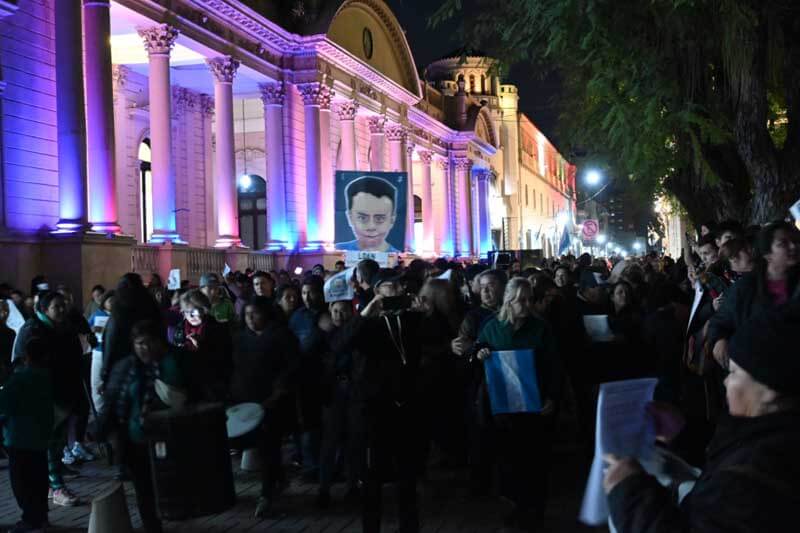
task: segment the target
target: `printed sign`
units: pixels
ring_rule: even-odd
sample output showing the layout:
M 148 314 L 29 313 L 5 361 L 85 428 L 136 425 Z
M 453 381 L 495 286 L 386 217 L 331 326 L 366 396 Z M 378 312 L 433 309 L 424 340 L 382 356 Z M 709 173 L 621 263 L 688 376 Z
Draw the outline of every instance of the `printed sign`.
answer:
M 391 254 L 384 252 L 356 251 L 349 251 L 345 253 L 345 265 L 349 267 L 357 265 L 361 260 L 368 259 L 375 260 L 382 268 L 389 268 L 391 267 L 390 263 L 392 259 L 396 258 L 396 254 Z
M 594 240 L 599 232 L 599 228 L 598 221 L 593 219 L 589 219 L 583 222 L 582 236 L 583 240 L 590 241 Z
M 484 366 L 492 413 L 493 414 L 531 412 L 538 412 L 542 410 L 542 405 L 535 367 L 533 349 L 520 350 L 495 351 L 484 362 Z
M 324 284 L 324 299 L 326 303 L 346 300 L 352 300 L 355 296 L 354 289 L 350 283 L 355 271 L 355 267 L 345 270 L 330 277 Z
M 346 251 L 366 251 L 392 253 L 403 251 L 405 246 L 405 233 L 407 205 L 407 172 L 383 172 L 337 171 L 335 193 L 335 233 L 336 249 Z
M 169 290 L 175 290 L 180 289 L 181 282 L 181 278 L 180 269 L 172 269 L 169 273 L 167 288 Z

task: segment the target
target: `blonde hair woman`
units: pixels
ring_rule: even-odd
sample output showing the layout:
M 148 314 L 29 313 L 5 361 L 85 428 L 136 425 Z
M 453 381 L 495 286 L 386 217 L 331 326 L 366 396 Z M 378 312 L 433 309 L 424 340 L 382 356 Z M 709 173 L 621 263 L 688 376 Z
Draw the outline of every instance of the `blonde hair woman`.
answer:
M 479 360 L 484 361 L 491 356 L 492 352 L 510 350 L 532 350 L 534 355 L 535 374 L 543 408 L 539 413 L 519 413 L 494 415 L 498 455 L 504 458 L 499 462 L 502 493 L 514 502 L 516 508 L 506 520 L 507 524 L 527 530 L 533 530 L 540 526 L 544 515 L 551 439 L 554 428 L 553 420 L 554 404 L 558 398 L 561 381 L 560 364 L 557 359 L 554 335 L 547 323 L 535 317 L 532 308 L 534 302 L 533 289 L 529 281 L 523 278 L 513 278 L 506 287 L 501 308 L 497 316 L 488 322 L 480 333 L 477 346 L 482 346 L 477 355 Z

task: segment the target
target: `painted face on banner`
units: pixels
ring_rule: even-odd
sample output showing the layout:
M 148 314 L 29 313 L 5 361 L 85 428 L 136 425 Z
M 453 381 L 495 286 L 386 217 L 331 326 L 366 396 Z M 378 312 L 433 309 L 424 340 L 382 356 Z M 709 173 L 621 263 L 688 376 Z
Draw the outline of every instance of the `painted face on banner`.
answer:
M 375 251 L 384 251 L 389 248 L 386 239 L 395 222 L 393 200 L 385 196 L 378 197 L 367 192 L 359 192 L 352 198 L 351 207 L 347 214 L 349 224 L 356 238 L 360 250 Z

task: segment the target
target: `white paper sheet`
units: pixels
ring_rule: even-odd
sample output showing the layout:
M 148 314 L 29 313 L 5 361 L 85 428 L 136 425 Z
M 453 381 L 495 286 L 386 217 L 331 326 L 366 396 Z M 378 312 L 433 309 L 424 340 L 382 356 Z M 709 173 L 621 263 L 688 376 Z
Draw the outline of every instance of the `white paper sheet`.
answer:
M 169 273 L 167 285 L 167 290 L 175 290 L 180 289 L 181 283 L 181 273 L 180 269 L 172 269 Z
M 9 315 L 6 321 L 6 325 L 13 330 L 18 334 L 20 329 L 24 325 L 25 321 L 23 316 L 16 306 L 13 300 L 9 299 L 6 301 L 9 307 Z
M 604 454 L 610 453 L 620 457 L 633 457 L 647 461 L 655 439 L 652 423 L 646 412 L 646 405 L 651 401 L 657 380 L 649 378 L 606 383 L 601 385 L 597 409 L 595 453 L 580 512 L 579 519 L 589 525 L 599 526 L 607 522 L 609 513 L 606 496 L 603 487 Z
M 584 327 L 592 342 L 610 342 L 614 340 L 614 335 L 610 329 L 608 319 L 608 315 L 585 315 L 583 318 Z

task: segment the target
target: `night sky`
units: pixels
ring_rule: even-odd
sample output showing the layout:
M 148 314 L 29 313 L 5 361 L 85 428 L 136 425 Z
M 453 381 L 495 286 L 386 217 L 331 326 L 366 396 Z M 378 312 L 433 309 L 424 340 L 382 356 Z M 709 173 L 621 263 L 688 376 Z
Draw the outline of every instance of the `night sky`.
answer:
M 458 41 L 455 30 L 456 22 L 446 27 L 439 27 L 434 30 L 427 28 L 427 20 L 440 4 L 441 0 L 386 0 L 394 12 L 405 30 L 413 55 L 418 67 L 422 67 L 452 51 L 461 48 L 464 43 Z M 555 131 L 557 124 L 558 113 L 556 97 L 559 91 L 559 82 L 556 74 L 543 79 L 531 72 L 529 66 L 520 64 L 514 67 L 504 81 L 518 86 L 520 95 L 520 110 L 527 115 L 552 142 L 558 147 L 560 143 Z M 562 152 L 568 159 L 569 155 Z

